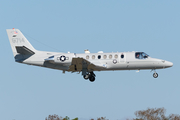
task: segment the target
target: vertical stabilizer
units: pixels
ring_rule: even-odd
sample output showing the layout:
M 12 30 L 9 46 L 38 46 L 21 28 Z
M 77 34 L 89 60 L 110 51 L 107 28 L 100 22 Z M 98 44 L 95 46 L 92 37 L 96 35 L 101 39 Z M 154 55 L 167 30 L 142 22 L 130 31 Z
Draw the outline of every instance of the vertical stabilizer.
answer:
M 6 30 L 7 32 L 10 43 L 13 53 L 14 57 L 18 55 L 19 54 L 20 54 L 24 55 L 33 53 L 33 55 L 36 51 L 34 48 L 24 36 L 19 29 L 8 29 Z

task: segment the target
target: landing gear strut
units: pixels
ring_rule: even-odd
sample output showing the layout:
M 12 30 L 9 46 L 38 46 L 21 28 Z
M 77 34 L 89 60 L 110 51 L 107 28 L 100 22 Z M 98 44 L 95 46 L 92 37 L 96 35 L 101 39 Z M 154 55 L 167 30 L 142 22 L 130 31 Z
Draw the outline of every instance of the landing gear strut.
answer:
M 92 82 L 96 81 L 95 80 L 95 76 L 96 76 L 93 72 L 89 72 L 89 73 L 83 76 L 86 81 L 88 79 Z

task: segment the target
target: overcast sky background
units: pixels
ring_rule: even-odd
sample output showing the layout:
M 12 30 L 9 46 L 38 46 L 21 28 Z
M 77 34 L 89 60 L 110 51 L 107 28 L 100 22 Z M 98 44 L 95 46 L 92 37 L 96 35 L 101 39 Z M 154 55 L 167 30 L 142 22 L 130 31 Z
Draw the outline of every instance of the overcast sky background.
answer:
M 0 48 L 1 54 L 0 71 L 1 75 L 0 80 L 0 119 L 5 120 L 44 120 L 49 114 L 56 114 L 63 117 L 68 116 L 73 119 L 78 116 L 82 120 L 86 120 L 103 116 L 111 120 L 124 120 L 127 118 L 135 118 L 134 112 L 138 110 L 143 110 L 149 108 L 155 108 L 164 107 L 167 111 L 167 115 L 172 113 L 176 114 L 180 114 L 180 75 L 179 71 L 180 63 L 180 57 L 179 53 L 180 49 L 180 0 L 153 0 L 149 1 L 139 0 L 125 0 L 127 1 L 115 0 L 112 1 L 108 0 L 55 0 L 51 1 L 47 0 L 30 0 L 26 1 L 22 0 L 5 0 L 0 2 L 0 33 L 1 41 Z M 151 70 L 141 71 L 137 74 L 136 71 L 121 71 L 95 72 L 97 77 L 94 83 L 84 80 L 80 74 L 72 73 L 63 74 L 62 71 L 33 66 L 29 66 L 24 64 L 15 63 L 9 41 L 5 30 L 12 28 L 17 28 L 21 30 L 33 46 L 38 50 L 62 52 L 68 52 L 83 53 L 84 49 L 88 49 L 92 52 L 102 51 L 106 52 L 142 51 L 148 54 L 152 57 L 172 61 L 175 65 L 171 68 L 156 71 L 160 76 L 154 80 Z

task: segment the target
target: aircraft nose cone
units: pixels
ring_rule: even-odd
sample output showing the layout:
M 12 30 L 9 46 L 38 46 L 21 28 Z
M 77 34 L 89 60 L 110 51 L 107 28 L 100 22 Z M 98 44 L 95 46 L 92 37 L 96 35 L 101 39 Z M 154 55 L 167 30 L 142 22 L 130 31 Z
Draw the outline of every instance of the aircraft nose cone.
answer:
M 165 63 L 166 65 L 164 66 L 168 67 L 172 67 L 173 65 L 173 63 L 168 61 L 165 61 Z

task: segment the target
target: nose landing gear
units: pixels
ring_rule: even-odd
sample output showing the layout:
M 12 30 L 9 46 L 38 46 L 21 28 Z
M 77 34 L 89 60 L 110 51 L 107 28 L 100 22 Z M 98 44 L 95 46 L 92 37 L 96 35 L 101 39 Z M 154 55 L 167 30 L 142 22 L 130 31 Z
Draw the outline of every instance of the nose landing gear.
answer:
M 96 76 L 93 72 L 89 72 L 89 73 L 83 76 L 86 81 L 88 79 L 92 82 L 96 81 L 95 80 L 95 76 Z
M 156 73 L 155 69 L 151 70 L 154 71 L 153 76 L 155 78 L 159 77 L 158 76 L 158 73 Z
M 157 72 L 156 74 L 155 72 L 153 75 L 154 78 L 157 78 L 158 76 Z

